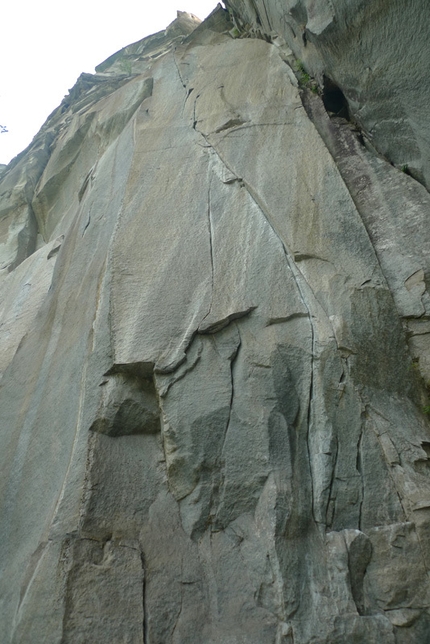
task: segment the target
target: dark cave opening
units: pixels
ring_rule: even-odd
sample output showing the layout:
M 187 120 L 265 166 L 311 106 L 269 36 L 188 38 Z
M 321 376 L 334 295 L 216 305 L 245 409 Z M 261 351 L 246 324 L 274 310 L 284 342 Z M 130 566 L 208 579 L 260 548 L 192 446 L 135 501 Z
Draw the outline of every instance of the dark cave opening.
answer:
M 327 111 L 345 119 L 350 120 L 350 118 L 347 100 L 341 89 L 330 79 L 324 75 L 323 80 L 323 87 L 322 100 Z

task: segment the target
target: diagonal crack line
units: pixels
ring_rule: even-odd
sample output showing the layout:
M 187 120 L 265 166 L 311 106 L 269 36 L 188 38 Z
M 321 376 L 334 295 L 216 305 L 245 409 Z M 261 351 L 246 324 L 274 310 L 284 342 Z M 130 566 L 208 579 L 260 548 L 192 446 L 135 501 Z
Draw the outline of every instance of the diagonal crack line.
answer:
M 316 110 L 312 110 L 307 89 L 305 92 L 300 92 L 300 98 L 303 107 L 309 119 L 314 126 L 333 161 L 344 183 L 354 205 L 359 219 L 364 229 L 370 245 L 375 250 L 368 224 L 365 215 L 365 208 L 359 194 L 363 190 L 358 191 L 353 181 L 358 175 L 365 176 L 370 172 L 371 179 L 369 183 L 373 188 L 365 188 L 368 203 L 373 203 L 376 197 L 374 187 L 378 185 L 375 171 L 368 160 L 372 154 L 368 149 L 365 155 L 361 152 L 354 154 L 354 168 L 358 164 L 358 169 L 353 172 L 347 171 L 341 162 L 343 153 L 337 151 L 336 146 L 340 146 L 342 150 L 351 146 L 355 149 L 356 141 L 353 134 L 348 130 L 341 131 L 337 125 L 334 130 L 332 124 L 329 131 L 334 131 L 334 144 L 327 134 L 324 125 L 324 119 L 328 116 L 323 107 L 323 116 Z M 374 251 L 375 261 L 372 278 L 378 268 L 387 285 L 387 278 L 382 266 L 379 255 Z M 312 97 L 312 101 L 316 101 L 321 98 Z M 378 193 L 377 202 L 382 200 Z M 389 163 L 385 158 L 384 162 Z M 350 169 L 351 164 L 347 164 Z
M 402 493 L 403 491 L 393 473 L 393 470 L 385 454 L 385 450 L 381 441 L 381 435 L 378 429 L 378 425 L 372 417 L 369 410 L 387 421 L 392 427 L 392 422 L 384 416 L 372 405 L 368 403 L 365 405 L 362 399 L 362 403 L 365 407 L 370 426 L 377 439 L 379 447 L 387 466 L 387 471 L 396 492 L 400 506 L 402 509 L 406 521 L 410 515 L 408 509 L 404 503 Z M 394 443 L 393 446 L 400 459 L 400 455 Z M 387 435 L 391 438 L 390 434 Z
M 335 445 L 335 453 L 333 463 L 331 476 L 329 488 L 328 498 L 326 508 L 326 516 L 325 520 L 326 528 L 331 528 L 333 520 L 329 515 L 330 502 L 333 500 L 333 504 L 335 502 L 335 498 L 333 496 L 333 492 L 335 476 L 339 451 L 339 442 L 336 436 Z M 333 513 L 333 519 L 334 517 L 334 511 Z
M 266 4 L 265 0 L 263 0 L 262 4 L 263 6 L 268 27 L 269 27 L 270 31 L 273 31 L 272 25 L 270 20 L 269 17 L 269 13 L 267 10 Z
M 199 327 L 210 314 L 211 313 L 214 297 L 214 283 L 215 279 L 214 268 L 214 255 L 213 242 L 214 234 L 211 213 L 211 192 L 212 176 L 210 176 L 209 181 L 207 199 L 207 217 L 208 223 L 209 243 L 210 251 L 211 273 L 211 299 L 208 311 L 204 316 L 201 321 Z
M 184 89 L 186 90 L 185 95 L 184 101 L 182 107 L 182 115 L 184 112 L 185 108 L 188 98 L 190 94 L 190 91 L 187 91 L 187 85 L 184 79 L 181 74 L 178 63 L 178 62 L 175 54 L 176 50 L 175 48 L 172 53 L 173 60 L 179 77 L 181 83 Z
M 208 225 L 209 236 L 210 252 L 211 265 L 212 277 L 212 297 L 213 299 L 214 277 L 214 263 L 213 240 L 213 226 L 211 212 L 211 191 L 212 177 L 209 178 L 208 195 L 208 205 L 207 209 Z
M 218 513 L 219 509 L 219 503 L 221 495 L 221 489 L 223 482 L 224 474 L 223 457 L 226 441 L 230 427 L 233 404 L 235 392 L 234 379 L 234 371 L 242 344 L 239 327 L 235 322 L 235 324 L 239 337 L 239 341 L 235 351 L 229 359 L 230 361 L 230 369 L 231 389 L 229 409 L 222 442 L 221 448 L 219 451 L 219 460 L 218 465 L 220 469 L 218 481 L 218 493 L 215 502 L 218 506 L 217 510 L 214 512 Z
M 314 504 L 314 487 L 310 457 L 309 432 L 310 422 L 312 418 L 314 387 L 314 380 L 316 335 L 310 305 L 307 300 L 305 292 L 305 285 L 312 290 L 302 273 L 295 262 L 291 251 L 277 230 L 276 226 L 272 220 L 267 207 L 246 181 L 242 180 L 241 182 L 254 202 L 259 209 L 283 247 L 287 262 L 297 286 L 302 302 L 308 313 L 311 332 L 311 375 L 309 389 L 308 418 L 306 439 L 309 464 L 309 474 L 311 482 L 312 501 L 311 503 L 312 513 L 315 521 Z M 219 151 L 212 145 L 207 135 L 197 128 L 196 103 L 200 95 L 197 95 L 194 102 L 193 129 L 200 134 L 207 146 L 211 148 L 217 156 L 221 162 L 233 175 L 238 176 L 223 158 Z M 183 86 L 187 97 L 187 85 L 185 84 L 179 69 L 175 55 L 173 54 L 174 60 L 178 75 Z
M 221 458 L 224 451 L 226 439 L 229 429 L 231 420 L 231 416 L 234 398 L 235 391 L 234 382 L 234 369 L 242 344 L 239 328 L 237 324 L 235 324 L 237 331 L 239 335 L 239 342 L 237 347 L 234 353 L 230 359 L 230 368 L 231 390 L 229 410 L 228 416 L 221 448 L 220 453 Z
M 359 503 L 358 529 L 362 531 L 362 523 L 363 507 L 365 492 L 365 485 L 363 467 L 362 447 L 365 424 L 364 414 L 362 414 L 360 433 L 357 444 L 356 451 L 357 449 L 356 462 L 356 468 L 360 475 L 361 483 L 361 498 Z
M 311 321 L 312 317 L 309 304 L 306 300 L 306 296 L 301 282 L 305 283 L 309 286 L 304 276 L 293 259 L 293 254 L 279 233 L 268 211 L 268 207 L 261 200 L 249 184 L 243 178 L 239 178 L 234 171 L 225 160 L 220 153 L 211 143 L 207 135 L 203 134 L 200 130 L 196 129 L 218 157 L 221 162 L 231 174 L 237 177 L 261 212 L 272 230 L 280 242 L 284 250 L 287 261 L 297 285 L 302 301 L 308 312 Z
M 179 66 L 177 61 L 176 54 L 175 56 L 176 48 L 172 53 L 173 58 L 176 69 L 181 83 L 185 90 L 187 87 L 187 86 L 180 72 Z M 187 93 L 186 96 L 188 97 Z
M 221 454 L 224 450 L 225 442 L 227 434 L 229 429 L 234 398 L 235 391 L 234 382 L 234 368 L 241 348 L 242 342 L 240 334 L 239 325 L 235 324 L 237 331 L 239 335 L 239 342 L 235 352 L 230 359 L 230 367 L 231 387 L 231 391 L 229 411 L 222 447 Z
M 251 198 L 258 207 L 264 217 L 281 244 L 284 251 L 287 263 L 291 271 L 299 292 L 301 300 L 307 311 L 310 325 L 311 335 L 311 374 L 309 388 L 308 416 L 306 442 L 307 446 L 312 499 L 311 503 L 312 515 L 315 522 L 314 502 L 314 486 L 311 463 L 311 454 L 309 438 L 310 430 L 313 414 L 313 403 L 315 376 L 314 378 L 316 347 L 316 332 L 313 321 L 313 317 L 310 304 L 308 303 L 305 291 L 306 287 L 313 291 L 293 258 L 293 254 L 286 243 L 282 238 L 276 227 L 270 215 L 268 207 L 262 201 L 249 184 L 242 177 L 241 182 Z M 219 159 L 222 164 L 227 168 L 229 172 L 235 176 L 237 175 L 215 147 L 211 143 L 207 135 L 195 128 L 201 135 L 205 141 L 212 149 Z

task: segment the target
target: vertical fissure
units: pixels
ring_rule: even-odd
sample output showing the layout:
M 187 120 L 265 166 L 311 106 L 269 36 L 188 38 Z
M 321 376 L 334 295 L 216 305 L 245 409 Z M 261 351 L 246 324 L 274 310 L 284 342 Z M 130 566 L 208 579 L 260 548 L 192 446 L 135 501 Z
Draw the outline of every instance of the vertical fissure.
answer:
M 393 476 L 392 469 L 389 462 L 387 461 L 387 470 L 392 482 L 398 498 L 399 504 L 402 509 L 405 519 L 407 519 L 409 513 L 403 502 L 402 495 L 395 477 Z M 385 461 L 386 460 L 385 453 L 381 440 L 380 434 L 377 428 L 377 424 L 372 420 L 370 420 L 372 429 L 376 436 L 381 452 L 384 456 Z M 385 420 L 390 424 L 390 420 L 384 416 L 373 407 L 367 404 L 367 409 L 370 409 L 376 414 Z M 367 415 L 370 416 L 370 415 L 367 410 Z M 399 458 L 400 461 L 400 455 Z
M 225 438 L 227 434 L 230 423 L 233 404 L 235 391 L 234 378 L 234 368 L 238 357 L 242 342 L 239 328 L 237 324 L 235 324 L 237 331 L 239 335 L 239 342 L 235 351 L 230 359 L 230 369 L 231 387 L 231 391 L 229 411 L 223 443 L 222 449 L 224 449 Z
M 301 301 L 307 311 L 309 320 L 311 335 L 311 356 L 310 375 L 309 392 L 308 415 L 306 442 L 308 454 L 309 469 L 309 473 L 311 484 L 311 509 L 313 518 L 315 522 L 314 501 L 314 487 L 311 463 L 311 454 L 309 440 L 310 423 L 312 422 L 313 412 L 315 355 L 316 347 L 316 332 L 314 327 L 310 305 L 306 296 L 305 289 L 302 281 L 308 285 L 304 276 L 301 272 L 294 260 L 293 256 L 286 243 L 276 229 L 276 227 L 267 211 L 267 207 L 261 201 L 249 184 L 243 178 L 241 182 L 252 200 L 257 206 L 273 232 L 279 241 L 283 249 L 287 263 L 291 271 L 299 293 Z M 218 150 L 214 148 L 206 135 L 198 130 L 205 141 L 214 151 L 223 165 L 227 168 L 229 172 L 235 176 L 238 176 L 229 165 L 222 157 Z
M 363 424 L 362 424 L 360 433 L 357 444 L 356 469 L 360 476 L 361 482 L 361 496 L 359 504 L 358 529 L 362 531 L 362 511 L 364 500 L 364 491 L 365 493 L 364 484 L 364 478 L 362 452 L 362 442 L 364 433 Z M 362 419 L 362 423 L 365 421 Z
M 177 50 L 174 50 L 172 54 L 175 66 L 181 83 L 184 89 L 188 88 L 187 87 L 182 76 L 180 72 L 179 66 L 176 58 L 175 51 Z M 187 99 L 188 97 L 188 93 L 186 97 Z
M 211 191 L 212 175 L 209 179 L 208 194 L 208 199 L 207 216 L 208 220 L 209 242 L 210 251 L 211 269 L 211 282 L 212 286 L 210 311 L 212 307 L 213 296 L 214 282 L 214 263 L 213 240 L 213 229 L 211 213 Z
M 330 515 L 330 505 L 333 500 L 334 503 L 333 491 L 337 462 L 339 449 L 338 440 L 335 436 L 335 452 L 332 467 L 331 480 L 330 478 L 329 490 L 326 509 L 326 529 L 331 528 L 333 522 L 334 514 L 334 510 L 331 517 Z
M 146 593 L 146 580 L 145 559 L 143 551 L 141 549 L 140 554 L 142 569 L 142 605 L 143 619 L 142 624 L 143 644 L 148 644 L 148 629 L 147 616 Z
M 224 474 L 223 470 L 225 465 L 223 456 L 225 448 L 225 445 L 230 426 L 233 406 L 235 393 L 234 376 L 234 371 L 242 344 L 239 328 L 237 324 L 235 324 L 239 337 L 239 342 L 234 352 L 229 359 L 230 361 L 230 377 L 231 387 L 229 409 L 223 437 L 221 447 L 219 451 L 219 459 L 217 464 L 219 471 L 218 479 L 217 483 L 214 487 L 214 494 L 212 503 L 212 507 L 215 507 L 214 515 L 217 516 L 219 509 L 219 502 L 224 478 Z

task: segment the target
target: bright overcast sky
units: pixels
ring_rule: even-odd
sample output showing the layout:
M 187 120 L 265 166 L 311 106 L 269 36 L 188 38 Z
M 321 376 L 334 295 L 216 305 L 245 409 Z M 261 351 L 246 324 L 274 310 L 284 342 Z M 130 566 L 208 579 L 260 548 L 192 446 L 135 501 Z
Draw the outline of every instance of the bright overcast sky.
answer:
M 113 3 L 102 0 L 77 0 L 67 3 L 56 0 L 8 0 L 2 4 L 0 19 L 0 124 L 8 128 L 8 132 L 0 134 L 0 163 L 7 163 L 29 144 L 49 114 L 54 110 L 82 72 L 94 73 L 95 66 L 123 47 L 153 33 L 163 29 L 176 18 L 176 9 L 191 12 L 203 20 L 215 7 L 218 0 L 121 0 Z

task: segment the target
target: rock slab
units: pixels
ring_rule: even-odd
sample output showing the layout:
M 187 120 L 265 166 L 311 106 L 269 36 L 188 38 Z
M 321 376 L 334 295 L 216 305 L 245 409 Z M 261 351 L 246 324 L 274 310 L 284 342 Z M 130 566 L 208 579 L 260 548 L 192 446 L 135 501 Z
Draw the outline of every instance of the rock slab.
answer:
M 125 48 L 81 78 L 29 147 L 4 171 L 0 185 L 1 244 L 1 319 L 0 460 L 1 535 L 0 632 L 4 643 L 263 644 L 424 643 L 430 638 L 428 569 L 430 565 L 430 433 L 427 419 L 430 317 L 427 281 L 429 270 L 428 192 L 423 185 L 369 148 L 348 120 L 330 112 L 288 63 L 285 44 L 244 27 L 248 3 L 230 3 L 236 22 L 219 6 L 203 24 L 184 12 L 164 31 Z M 318 35 L 329 28 L 331 17 L 316 5 L 307 29 Z M 266 1 L 268 15 L 279 6 Z

